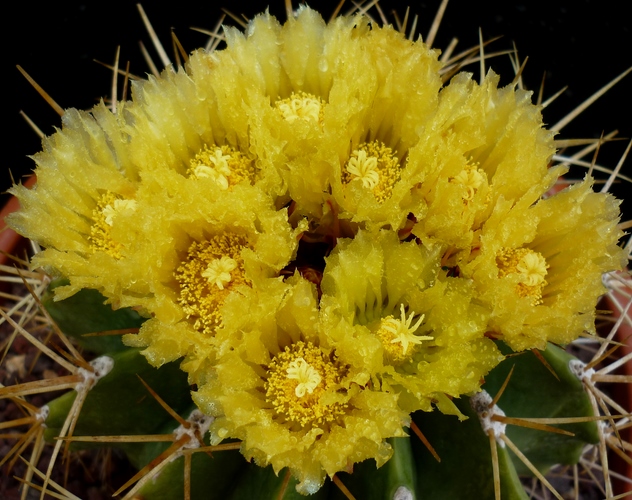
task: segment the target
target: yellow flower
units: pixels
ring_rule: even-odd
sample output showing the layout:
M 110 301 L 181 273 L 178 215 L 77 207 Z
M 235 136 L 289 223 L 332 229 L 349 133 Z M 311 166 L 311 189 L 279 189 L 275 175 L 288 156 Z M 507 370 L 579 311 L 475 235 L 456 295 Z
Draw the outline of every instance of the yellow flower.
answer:
M 347 357 L 328 345 L 320 324 L 317 297 L 312 284 L 296 276 L 279 285 L 286 291 L 282 294 L 268 294 L 267 307 L 261 308 L 254 289 L 233 300 L 251 312 L 247 321 L 242 321 L 240 330 L 232 330 L 239 323 L 231 322 L 217 336 L 221 345 L 219 357 L 214 365 L 213 376 L 198 382 L 198 389 L 192 396 L 203 411 L 216 417 L 211 427 L 212 443 L 218 443 L 224 439 L 235 438 L 242 441 L 241 452 L 261 466 L 271 464 L 277 474 L 286 466 L 298 480 L 297 490 L 304 494 L 313 494 L 321 487 L 326 476 L 347 469 L 354 463 L 373 458 L 379 467 L 389 459 L 392 452 L 386 438 L 406 435 L 402 427 L 409 422 L 408 414 L 398 407 L 396 395 L 372 389 L 369 374 Z M 272 295 L 276 295 L 276 306 L 269 303 Z
M 66 112 L 62 120 L 62 129 L 43 141 L 44 150 L 33 157 L 37 165 L 37 184 L 32 190 L 18 184 L 9 191 L 20 200 L 21 210 L 7 217 L 7 223 L 19 232 L 44 246 L 45 250 L 34 258 L 33 265 L 44 267 L 51 275 L 67 277 L 71 284 L 56 289 L 56 296 L 60 299 L 73 294 L 83 288 L 96 288 L 107 295 L 113 292 L 135 272 L 125 258 L 131 235 L 119 227 L 118 213 L 135 211 L 135 195 L 139 181 L 138 172 L 134 165 L 123 163 L 127 156 L 126 145 L 126 126 L 120 115 L 114 115 L 101 103 L 89 113 L 70 109 Z
M 327 258 L 322 284 L 321 306 L 326 338 L 337 351 L 371 374 L 374 386 L 385 392 L 398 394 L 400 407 L 409 413 L 418 410 L 431 411 L 433 402 L 442 412 L 461 415 L 449 399 L 479 390 L 482 379 L 502 358 L 494 343 L 485 336 L 488 312 L 473 302 L 474 291 L 471 281 L 459 278 L 447 278 L 441 269 L 437 250 L 431 252 L 414 242 L 400 242 L 395 233 L 383 231 L 376 233 L 360 231 L 353 240 L 339 241 L 331 256 Z
M 250 90 L 245 81 L 232 73 L 233 67 L 228 63 L 217 64 L 218 54 L 210 54 L 200 50 L 191 54 L 184 68 L 177 71 L 165 70 L 158 79 L 151 77 L 133 87 L 134 105 L 128 107 L 128 116 L 133 125 L 129 133 L 129 157 L 141 171 L 154 172 L 164 170 L 180 174 L 172 177 L 174 184 L 190 177 L 200 181 L 192 187 L 208 197 L 211 192 L 222 191 L 240 183 L 257 184 L 272 196 L 283 195 L 282 182 L 268 157 L 272 153 L 254 143 L 250 129 L 258 123 L 248 96 Z M 243 85 L 234 85 L 236 78 L 242 80 Z
M 439 93 L 439 101 L 418 144 L 410 150 L 408 163 L 419 182 L 417 192 L 427 204 L 427 209 L 414 226 L 413 233 L 424 241 L 434 241 L 468 253 L 476 249 L 480 228 L 490 215 L 498 200 L 516 200 L 527 195 L 532 203 L 538 200 L 564 171 L 561 167 L 549 170 L 549 162 L 554 152 L 553 133 L 544 129 L 539 108 L 530 102 L 531 93 L 511 86 L 498 89 L 498 77 L 491 70 L 480 85 L 472 80 L 470 74 L 460 73 Z
M 480 253 L 470 262 L 463 258 L 458 264 L 462 276 L 473 279 L 479 300 L 492 310 L 488 328 L 516 351 L 533 348 L 544 348 L 547 341 L 564 344 L 573 340 L 585 331 L 594 333 L 595 307 L 598 299 L 605 291 L 601 278 L 604 272 L 623 267 L 626 260 L 625 251 L 616 245 L 622 234 L 617 228 L 619 203 L 611 195 L 592 192 L 592 179 L 588 178 L 581 182 L 533 205 L 528 198 L 513 205 L 508 202 L 497 203 L 491 216 L 483 225 L 480 238 Z
M 400 204 L 404 201 L 410 205 L 410 189 L 417 182 L 404 174 L 408 149 L 417 142 L 425 120 L 436 104 L 441 83 L 437 54 L 422 43 L 413 43 L 390 27 L 370 26 L 364 16 L 342 16 L 327 25 L 317 12 L 302 6 L 295 16 L 282 26 L 269 15 L 255 16 L 246 35 L 229 29 L 227 50 L 218 55 L 219 65 L 231 81 L 238 78 L 243 86 L 246 101 L 258 118 L 252 122 L 251 142 L 258 147 L 260 156 L 270 159 L 287 184 L 288 192 L 298 212 L 316 218 L 322 217 L 333 202 L 341 218 L 401 226 L 410 210 L 403 211 Z M 354 164 L 364 147 L 369 164 L 379 157 L 386 177 L 381 181 L 369 172 L 363 182 L 352 182 Z M 374 196 L 365 196 L 377 186 L 381 186 Z
M 274 209 L 269 197 L 253 186 L 244 185 L 228 191 L 221 191 L 214 200 L 194 195 L 197 191 L 185 189 L 197 184 L 197 179 L 188 178 L 170 188 L 174 190 L 173 198 L 166 197 L 160 177 L 155 174 L 153 182 L 145 182 L 139 190 L 133 224 L 142 228 L 133 244 L 135 266 L 141 270 L 132 286 L 133 296 L 123 290 L 120 303 L 141 308 L 153 317 L 141 327 L 139 334 L 126 336 L 124 340 L 129 345 L 148 348 L 143 352 L 152 364 L 159 366 L 165 362 L 186 356 L 185 364 L 204 357 L 212 357 L 213 338 L 223 322 L 222 308 L 232 293 L 242 293 L 245 288 L 265 286 L 266 280 L 273 279 L 295 257 L 298 236 L 305 226 L 292 229 L 287 220 L 287 211 Z

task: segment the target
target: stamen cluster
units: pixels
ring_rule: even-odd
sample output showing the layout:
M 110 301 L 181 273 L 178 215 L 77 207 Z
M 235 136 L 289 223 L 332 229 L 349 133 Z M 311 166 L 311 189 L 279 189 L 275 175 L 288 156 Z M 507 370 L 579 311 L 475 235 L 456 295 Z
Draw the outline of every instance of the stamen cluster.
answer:
M 175 278 L 179 285 L 180 293 L 178 302 L 183 308 L 188 318 L 192 318 L 194 328 L 211 335 L 221 323 L 221 317 L 219 310 L 231 289 L 241 284 L 248 284 L 241 255 L 242 250 L 248 246 L 247 240 L 243 236 L 227 233 L 211 237 L 205 241 L 199 242 L 195 241 L 191 243 L 184 260 L 174 273 Z
M 305 427 L 321 426 L 334 421 L 338 417 L 344 414 L 347 405 L 334 397 L 336 392 L 341 389 L 340 384 L 345 371 L 335 359 L 331 360 L 317 347 L 312 344 L 299 341 L 275 356 L 268 366 L 265 385 L 266 399 L 273 407 L 277 416 Z

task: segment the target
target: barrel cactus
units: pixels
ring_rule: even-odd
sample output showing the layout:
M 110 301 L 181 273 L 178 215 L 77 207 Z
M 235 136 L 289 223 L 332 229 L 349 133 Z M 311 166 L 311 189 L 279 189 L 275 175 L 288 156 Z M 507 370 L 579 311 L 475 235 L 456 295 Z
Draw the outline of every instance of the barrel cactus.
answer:
M 28 460 L 23 496 L 30 487 L 64 496 L 67 490 L 51 478 L 51 469 L 73 450 L 101 445 L 122 450 L 139 472 L 114 490 L 125 498 L 301 498 L 528 498 L 526 475 L 562 498 L 546 474 L 559 465 L 572 468 L 594 452 L 603 464 L 605 495 L 613 496 L 605 448 L 630 449 L 616 428 L 629 413 L 594 385 L 602 381 L 630 382 L 629 377 L 608 374 L 619 365 L 594 370 L 617 345 L 610 337 L 590 357 L 581 359 L 559 347 L 596 338 L 597 302 L 606 292 L 628 286 L 622 271 L 627 263 L 617 199 L 595 189 L 592 176 L 559 188 L 568 167 L 552 158 L 564 143 L 543 125 L 540 105 L 516 82 L 503 88 L 491 69 L 477 81 L 460 67 L 472 53 L 448 62 L 428 45 L 358 12 L 325 22 L 318 12 L 302 5 L 283 24 L 266 12 L 251 19 L 244 31 L 226 27 L 226 49 L 193 51 L 184 64 L 132 84 L 132 99 L 86 111 L 65 110 L 62 129 L 43 141 L 43 151 L 35 155 L 37 185 L 10 189 L 22 206 L 6 222 L 38 248 L 27 269 L 14 271 L 30 292 L 3 316 L 4 321 L 67 371 L 62 376 L 0 388 L 0 394 L 22 408 L 26 416 L 2 426 L 30 426 L 4 461 Z M 40 408 L 27 402 L 31 394 L 71 389 Z M 49 465 L 37 469 L 45 441 L 53 445 Z M 52 333 L 43 339 L 33 334 L 43 322 Z M 601 144 L 595 140 L 582 151 L 585 156 Z

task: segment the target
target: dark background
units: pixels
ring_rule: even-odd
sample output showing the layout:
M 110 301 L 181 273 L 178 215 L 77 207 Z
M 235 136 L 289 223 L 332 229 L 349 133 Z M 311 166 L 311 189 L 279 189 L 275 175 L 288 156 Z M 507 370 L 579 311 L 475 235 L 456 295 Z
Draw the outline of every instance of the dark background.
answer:
M 9 169 L 17 180 L 35 166 L 27 156 L 40 150 L 40 140 L 19 115 L 20 110 L 26 112 L 46 134 L 51 134 L 61 120 L 18 72 L 14 65 L 22 65 L 62 107 L 91 108 L 101 96 L 110 95 L 111 72 L 92 61 L 96 59 L 112 64 L 117 45 L 121 45 L 121 67 L 130 59 L 132 73 L 141 75 L 148 71 L 137 46 L 141 39 L 155 57 L 154 50 L 133 1 L 97 1 L 89 2 L 67 1 L 41 3 L 35 9 L 30 1 L 13 4 L 16 17 L 4 17 L 5 61 L 3 78 L 10 88 L 3 91 L 4 129 L 2 177 L 2 191 L 10 184 Z M 552 124 L 611 79 L 632 65 L 632 23 L 624 2 L 584 0 L 549 0 L 543 9 L 540 1 L 507 2 L 498 0 L 483 2 L 468 0 L 451 0 L 435 42 L 435 47 L 444 48 L 453 36 L 459 37 L 458 51 L 478 43 L 478 27 L 482 28 L 484 38 L 505 35 L 491 46 L 497 50 L 509 48 L 515 41 L 521 58 L 529 56 L 524 79 L 526 87 L 537 90 L 546 70 L 545 96 L 549 96 L 564 86 L 570 85 L 565 94 L 545 110 L 545 122 Z M 267 1 L 222 0 L 215 2 L 181 0 L 174 2 L 144 2 L 143 6 L 171 57 L 170 28 L 174 29 L 187 52 L 205 44 L 207 37 L 188 28 L 194 26 L 212 30 L 224 6 L 234 12 L 251 16 L 267 8 Z M 632 137 L 632 73 L 562 132 L 561 138 L 598 136 L 617 128 L 624 137 Z M 439 3 L 438 0 L 411 4 L 411 13 L 419 14 L 418 30 L 425 38 Z M 614 168 L 627 143 L 621 142 L 604 146 L 599 162 Z M 507 58 L 490 61 L 491 66 L 502 75 L 501 84 L 508 84 L 513 78 Z M 327 18 L 337 4 L 337 0 L 310 3 Z M 407 2 L 383 2 L 379 3 L 388 16 L 394 8 L 403 16 Z M 281 20 L 285 19 L 284 0 L 274 0 L 269 10 Z M 620 197 L 632 193 L 631 184 L 624 184 L 614 190 Z M 632 171 L 632 158 L 625 163 L 624 170 Z

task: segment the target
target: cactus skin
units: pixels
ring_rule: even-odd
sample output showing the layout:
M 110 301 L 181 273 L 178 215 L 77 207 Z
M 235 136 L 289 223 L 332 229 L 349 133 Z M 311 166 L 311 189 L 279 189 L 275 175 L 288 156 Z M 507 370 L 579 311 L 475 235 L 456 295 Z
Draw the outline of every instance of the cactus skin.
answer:
M 250 468 L 241 455 L 233 451 L 216 453 L 211 456 L 204 453 L 197 453 L 192 456 L 191 489 L 191 499 L 208 499 L 210 492 L 216 498 L 226 498 L 234 488 L 236 483 L 235 478 L 240 477 L 246 470 Z M 138 493 L 141 498 L 149 499 L 156 498 L 178 498 L 182 496 L 184 489 L 184 458 L 180 457 L 167 465 L 156 478 L 148 482 Z M 142 451 L 136 453 L 136 457 L 140 464 L 144 465 L 157 456 L 168 447 L 168 443 L 149 443 L 142 445 Z M 165 434 L 171 433 L 176 425 L 172 419 L 160 430 Z M 187 416 L 195 407 L 191 406 L 181 416 Z M 255 486 L 259 483 L 255 482 Z
M 62 279 L 56 279 L 51 282 L 47 291 L 42 297 L 42 301 L 54 321 L 66 335 L 74 338 L 82 348 L 95 354 L 110 354 L 128 349 L 122 342 L 119 335 L 92 337 L 84 335 L 107 330 L 120 330 L 130 328 L 139 328 L 145 319 L 129 308 L 119 309 L 115 311 L 108 307 L 104 307 L 104 297 L 95 290 L 85 289 L 61 302 L 54 302 L 54 289 L 68 284 L 68 280 Z
M 446 499 L 455 498 L 471 498 L 494 499 L 494 487 L 489 440 L 482 430 L 476 414 L 466 400 L 456 404 L 469 419 L 461 423 L 454 417 L 445 416 L 436 412 L 425 414 L 415 414 L 414 419 L 420 428 L 426 430 L 429 439 L 442 459 L 440 464 L 434 459 L 421 443 L 414 442 L 413 447 L 418 477 L 420 498 Z M 497 445 L 500 467 L 502 500 L 524 500 L 528 498 L 524 491 L 516 472 L 508 450 Z
M 415 498 L 494 498 L 493 476 L 488 439 L 466 397 L 455 401 L 458 409 L 470 418 L 460 423 L 456 417 L 437 412 L 413 414 L 413 419 L 439 454 L 442 462 L 438 463 L 416 437 L 391 439 L 395 454 L 382 468 L 376 469 L 373 461 L 355 464 L 352 474 L 342 473 L 338 476 L 356 498 L 370 499 Z M 155 370 L 137 350 L 119 345 L 110 337 L 90 337 L 85 347 L 98 355 L 107 354 L 115 360 L 113 370 L 95 385 L 86 398 L 74 435 L 170 434 L 177 425 L 149 394 L 138 379 L 142 379 L 179 414 L 186 418 L 193 408 L 185 375 L 174 362 Z M 498 404 L 508 416 L 527 417 L 592 416 L 590 402 L 581 383 L 568 367 L 569 361 L 576 358 L 550 344 L 542 354 L 558 376 L 559 380 L 530 352 L 508 358 L 489 374 L 483 388 L 494 396 L 514 366 L 514 373 Z M 199 453 L 193 455 L 191 478 L 191 498 L 207 498 L 210 491 L 222 498 L 238 499 L 253 498 L 302 498 L 294 489 L 295 479 L 290 478 L 281 497 L 285 478 L 284 470 L 277 477 L 270 467 L 263 468 L 247 463 L 237 451 L 224 451 L 211 454 Z M 50 293 L 43 302 L 64 332 L 84 342 L 83 333 L 137 327 L 142 318 L 130 310 L 113 311 L 96 292 L 85 290 L 70 299 L 54 302 Z M 576 464 L 584 446 L 598 441 L 597 423 L 591 422 L 562 426 L 576 435 L 571 437 L 508 425 L 507 436 L 544 472 L 557 463 Z M 169 464 L 137 493 L 143 499 L 177 498 L 183 494 L 183 457 Z M 503 499 L 527 499 L 517 474 L 530 473 L 508 448 L 497 445 Z M 57 434 L 76 395 L 72 390 L 49 403 L 46 438 L 50 441 Z M 168 443 L 126 444 L 115 445 L 124 450 L 133 465 L 140 469 L 167 448 Z M 343 494 L 328 480 L 313 498 L 318 499 L 343 499 Z M 413 496 L 396 496 L 399 487 L 399 494 L 409 491 Z M 96 446 L 79 442 L 72 447 Z
M 569 363 L 576 358 L 553 344 L 549 344 L 546 350 L 540 353 L 558 376 L 559 380 L 530 352 L 503 362 L 487 377 L 485 387 L 491 394 L 495 394 L 504 381 L 513 364 L 516 368 L 506 390 L 498 403 L 508 415 L 533 418 L 587 416 L 593 414 L 590 401 L 580 381 L 569 369 Z M 507 435 L 534 464 L 545 474 L 555 464 L 571 465 L 577 463 L 586 444 L 595 444 L 600 441 L 597 422 L 585 422 L 576 424 L 560 425 L 559 427 L 576 435 L 572 437 L 513 426 L 508 427 Z M 532 475 L 521 461 L 516 459 L 512 452 L 512 458 L 518 474 Z

